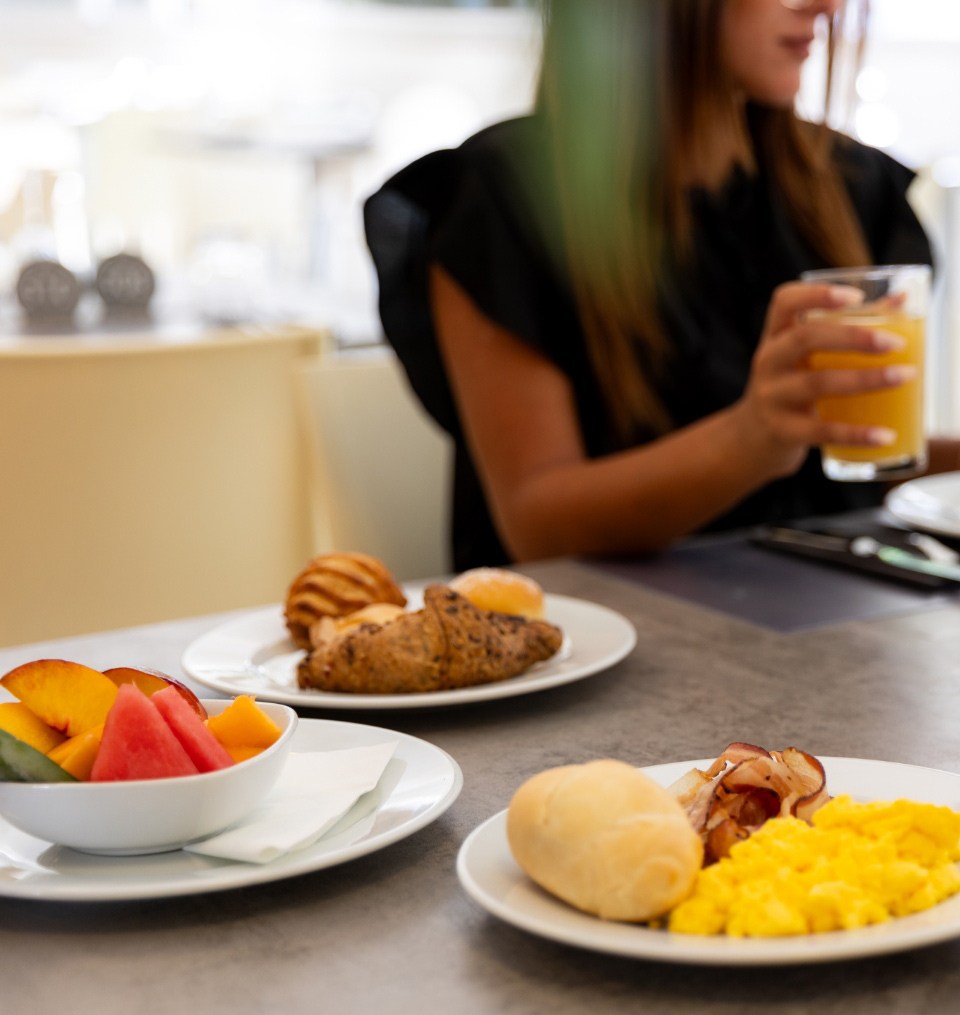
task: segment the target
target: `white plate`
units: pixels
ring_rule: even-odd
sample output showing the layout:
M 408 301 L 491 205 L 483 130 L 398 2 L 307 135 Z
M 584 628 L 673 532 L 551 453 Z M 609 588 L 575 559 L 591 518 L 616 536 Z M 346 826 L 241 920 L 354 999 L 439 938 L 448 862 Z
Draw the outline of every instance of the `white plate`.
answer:
M 924 477 L 901 484 L 889 492 L 885 500 L 885 507 L 896 518 L 909 526 L 944 535 L 960 537 L 960 471 Z
M 67 901 L 106 901 L 178 896 L 225 890 L 283 879 L 333 866 L 386 847 L 422 829 L 442 815 L 456 799 L 462 787 L 462 774 L 456 762 L 441 749 L 410 735 L 355 723 L 301 719 L 293 739 L 293 751 L 332 750 L 371 745 L 394 739 L 400 742 L 376 792 L 382 796 L 374 811 L 350 823 L 351 813 L 341 819 L 340 826 L 312 846 L 261 865 L 213 859 L 182 851 L 134 857 L 107 857 L 84 854 L 25 835 L 0 819 L 0 896 Z M 370 801 L 360 800 L 355 807 L 367 813 Z
M 203 686 L 231 695 L 248 692 L 263 700 L 298 706 L 332 709 L 417 709 L 477 702 L 526 694 L 580 680 L 610 668 L 631 652 L 637 639 L 634 628 L 622 615 L 597 604 L 560 595 L 545 595 L 545 616 L 564 631 L 564 644 L 556 656 L 531 668 L 526 674 L 507 680 L 462 689 L 410 694 L 348 694 L 298 688 L 295 668 L 304 654 L 290 641 L 279 606 L 258 609 L 228 622 L 199 637 L 186 650 L 181 660 L 184 671 Z M 414 607 L 420 590 L 405 589 Z
M 506 838 L 506 810 L 477 827 L 464 842 L 458 855 L 457 870 L 462 886 L 473 899 L 492 914 L 513 925 L 545 938 L 603 953 L 668 962 L 722 966 L 749 966 L 830 962 L 912 949 L 960 936 L 960 895 L 924 912 L 861 929 L 792 937 L 746 939 L 681 935 L 637 925 L 602 921 L 572 908 L 542 890 L 524 875 L 513 859 Z M 822 758 L 833 794 L 847 793 L 861 800 L 906 798 L 960 808 L 960 775 L 905 765 L 857 759 Z M 668 785 L 694 767 L 706 768 L 713 759 L 655 766 L 643 770 L 662 785 Z

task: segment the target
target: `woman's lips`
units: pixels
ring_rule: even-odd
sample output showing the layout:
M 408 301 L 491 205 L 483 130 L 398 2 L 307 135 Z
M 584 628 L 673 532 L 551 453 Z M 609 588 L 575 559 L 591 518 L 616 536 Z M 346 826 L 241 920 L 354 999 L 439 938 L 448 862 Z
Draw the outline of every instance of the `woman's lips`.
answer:
M 794 56 L 800 59 L 805 59 L 809 56 L 811 46 L 813 42 L 813 37 L 807 36 L 802 37 L 795 37 L 785 38 L 781 40 L 781 45 Z

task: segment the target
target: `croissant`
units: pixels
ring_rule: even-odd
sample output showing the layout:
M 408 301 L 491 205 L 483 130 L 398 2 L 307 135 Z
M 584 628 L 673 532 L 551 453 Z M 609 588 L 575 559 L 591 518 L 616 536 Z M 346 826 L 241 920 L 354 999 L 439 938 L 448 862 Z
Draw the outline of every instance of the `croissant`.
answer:
M 317 556 L 310 561 L 293 580 L 287 593 L 284 615 L 287 628 L 294 642 L 298 647 L 309 650 L 313 647 L 310 635 L 311 627 L 323 617 L 342 617 L 374 603 L 386 603 L 405 606 L 406 598 L 391 574 L 381 561 L 367 554 L 339 552 Z
M 482 610 L 445 585 L 430 585 L 424 592 L 424 609 L 403 615 L 383 625 L 362 625 L 317 646 L 298 666 L 299 687 L 336 692 L 380 694 L 416 693 L 452 689 L 503 680 L 520 674 L 536 663 L 549 658 L 559 650 L 563 638 L 561 630 L 548 622 Z

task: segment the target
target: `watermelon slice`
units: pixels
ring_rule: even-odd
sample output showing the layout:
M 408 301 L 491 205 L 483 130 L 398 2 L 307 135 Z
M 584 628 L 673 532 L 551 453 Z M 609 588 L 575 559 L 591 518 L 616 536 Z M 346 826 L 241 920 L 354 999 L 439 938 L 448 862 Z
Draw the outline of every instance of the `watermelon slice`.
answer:
M 212 771 L 233 765 L 234 761 L 226 750 L 207 728 L 176 687 L 170 686 L 153 694 L 150 699 L 192 761 L 200 772 Z
M 197 774 L 198 770 L 149 698 L 132 683 L 119 686 L 116 699 L 107 716 L 99 750 L 90 775 L 90 781 L 106 781 L 163 778 Z

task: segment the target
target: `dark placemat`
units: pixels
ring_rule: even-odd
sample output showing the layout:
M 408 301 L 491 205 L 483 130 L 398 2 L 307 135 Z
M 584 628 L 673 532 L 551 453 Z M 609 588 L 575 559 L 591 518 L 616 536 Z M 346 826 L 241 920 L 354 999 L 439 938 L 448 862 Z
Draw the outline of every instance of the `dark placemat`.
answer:
M 748 532 L 730 536 L 693 540 L 654 557 L 615 561 L 588 560 L 588 564 L 616 576 L 761 626 L 786 633 L 857 620 L 867 620 L 928 607 L 932 603 L 947 602 L 959 595 L 955 591 L 910 589 L 886 579 L 848 570 L 830 563 L 788 555 L 750 543 Z

